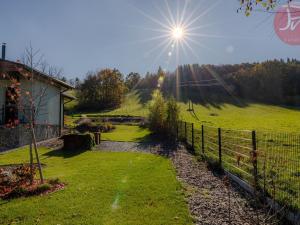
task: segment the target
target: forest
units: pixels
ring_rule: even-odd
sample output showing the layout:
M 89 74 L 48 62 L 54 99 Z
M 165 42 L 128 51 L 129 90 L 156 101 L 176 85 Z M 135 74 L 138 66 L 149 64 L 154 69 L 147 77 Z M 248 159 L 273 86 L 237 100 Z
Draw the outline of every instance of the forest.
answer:
M 190 100 L 199 103 L 220 103 L 225 102 L 240 103 L 241 100 L 265 103 L 279 105 L 286 105 L 295 106 L 300 104 L 300 61 L 295 59 L 290 59 L 282 60 L 270 60 L 259 63 L 246 63 L 231 65 L 201 65 L 197 64 L 180 66 L 172 73 L 163 73 L 164 81 L 161 85 L 161 89 L 165 95 L 171 95 L 182 101 L 186 101 Z M 163 74 L 159 72 L 156 74 L 148 74 L 137 84 L 137 89 L 144 90 L 149 90 L 157 88 L 157 80 Z

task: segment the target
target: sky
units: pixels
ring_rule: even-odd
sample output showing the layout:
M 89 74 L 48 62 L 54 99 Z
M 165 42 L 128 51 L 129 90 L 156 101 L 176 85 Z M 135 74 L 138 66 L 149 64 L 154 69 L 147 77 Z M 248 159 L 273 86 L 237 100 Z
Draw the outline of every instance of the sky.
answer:
M 290 46 L 283 42 L 277 37 L 273 27 L 274 14 L 262 12 L 255 12 L 247 18 L 243 12 L 237 13 L 239 5 L 239 0 L 97 0 L 53 0 L 49 1 L 31 0 L 0 0 L 0 42 L 7 42 L 7 58 L 14 61 L 21 58 L 25 48 L 31 44 L 34 48 L 39 50 L 50 65 L 63 68 L 63 73 L 68 79 L 76 77 L 84 78 L 87 72 L 107 68 L 117 68 L 125 75 L 131 72 L 137 72 L 143 75 L 147 72 L 156 72 L 159 66 L 166 70 L 174 71 L 177 65 L 197 63 L 202 64 L 231 64 L 245 62 L 254 62 L 278 58 L 295 58 L 300 59 L 300 46 Z M 172 46 L 172 37 L 168 21 L 172 20 L 171 13 L 174 21 L 180 20 L 182 14 L 183 21 L 193 21 L 188 30 L 184 29 L 185 34 L 184 41 L 180 40 L 178 45 Z

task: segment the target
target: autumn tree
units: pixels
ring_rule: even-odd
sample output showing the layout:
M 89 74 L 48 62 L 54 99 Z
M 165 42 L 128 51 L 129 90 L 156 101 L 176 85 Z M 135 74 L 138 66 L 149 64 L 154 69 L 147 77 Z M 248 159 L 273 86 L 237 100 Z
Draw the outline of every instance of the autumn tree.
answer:
M 87 77 L 84 80 L 79 86 L 79 90 L 78 94 L 79 98 L 79 107 L 85 109 L 101 109 L 116 108 L 120 106 L 122 102 L 124 97 L 125 87 L 123 76 L 118 70 L 114 69 L 113 70 L 109 69 L 105 69 L 95 73 L 88 73 Z
M 282 1 L 278 0 L 240 0 L 240 9 L 239 7 L 238 11 L 244 11 L 247 17 L 248 16 L 249 16 L 254 9 L 255 11 L 255 8 L 262 8 L 268 12 L 268 11 L 272 10 L 280 3 L 282 3 Z M 287 4 L 288 3 L 289 3 L 293 1 L 294 0 L 285 0 Z

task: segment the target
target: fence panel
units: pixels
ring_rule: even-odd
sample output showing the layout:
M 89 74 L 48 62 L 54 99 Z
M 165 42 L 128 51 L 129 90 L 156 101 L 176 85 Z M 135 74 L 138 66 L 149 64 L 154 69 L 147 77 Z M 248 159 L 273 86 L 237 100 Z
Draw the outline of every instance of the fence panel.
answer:
M 222 159 L 223 167 L 230 172 L 236 175 L 246 181 L 252 185 L 254 184 L 253 169 L 253 160 L 252 153 L 253 149 L 252 142 L 252 131 L 242 131 L 226 129 L 221 129 L 222 145 Z
M 254 187 L 258 188 L 263 191 L 266 195 L 272 198 L 283 205 L 291 209 L 300 210 L 300 135 L 291 133 L 254 132 L 245 130 L 219 129 L 215 127 L 205 126 L 183 122 L 178 122 L 178 132 L 179 140 L 183 141 L 191 147 L 194 142 L 194 148 L 196 155 L 204 155 L 207 160 L 217 163 L 221 163 L 223 168 L 239 177 Z
M 298 134 L 284 133 L 278 133 L 262 132 L 258 134 L 258 159 L 259 181 L 260 187 L 264 190 L 266 194 L 282 204 L 291 207 L 289 208 L 300 210 L 300 137 Z

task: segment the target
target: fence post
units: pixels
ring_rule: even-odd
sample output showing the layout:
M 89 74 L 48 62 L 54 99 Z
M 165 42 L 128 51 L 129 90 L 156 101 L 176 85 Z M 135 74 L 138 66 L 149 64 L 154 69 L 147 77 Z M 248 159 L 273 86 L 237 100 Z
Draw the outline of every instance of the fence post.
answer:
M 179 137 L 179 126 L 178 122 L 179 124 L 179 120 L 176 124 L 176 141 L 178 141 Z
M 252 155 L 251 153 L 252 157 L 253 170 L 254 182 L 254 186 L 257 191 L 258 185 L 258 177 L 257 160 L 257 144 L 256 135 L 256 131 L 252 131 Z
M 184 122 L 185 126 L 185 142 L 187 142 L 187 122 Z
M 218 140 L 219 154 L 219 164 L 221 167 L 222 163 L 222 147 L 221 132 L 221 128 L 218 128 Z
M 202 150 L 203 156 L 205 152 L 204 151 L 205 147 L 204 149 L 204 125 L 201 125 L 201 138 L 202 146 L 201 144 Z
M 194 125 L 192 122 L 192 147 L 193 151 L 195 151 L 194 146 Z

